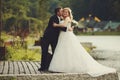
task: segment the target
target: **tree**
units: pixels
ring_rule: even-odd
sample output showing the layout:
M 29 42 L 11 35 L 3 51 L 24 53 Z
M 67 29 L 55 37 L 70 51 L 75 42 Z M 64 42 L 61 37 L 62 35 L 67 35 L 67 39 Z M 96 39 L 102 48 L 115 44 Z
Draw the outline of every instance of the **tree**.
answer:
M 2 7 L 2 0 L 0 0 L 0 41 L 1 41 L 1 37 L 2 25 L 2 9 L 1 11 Z M 1 43 L 2 42 L 0 42 L 0 43 Z
M 115 0 L 113 4 L 112 10 L 113 9 L 114 10 L 115 20 L 120 21 L 120 1 L 119 0 Z

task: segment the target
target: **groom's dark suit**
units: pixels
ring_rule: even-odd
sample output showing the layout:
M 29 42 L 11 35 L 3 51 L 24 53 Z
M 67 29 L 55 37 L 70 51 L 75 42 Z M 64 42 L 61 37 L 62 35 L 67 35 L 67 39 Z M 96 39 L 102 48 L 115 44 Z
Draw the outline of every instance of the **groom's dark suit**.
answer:
M 48 57 L 48 48 L 50 44 L 52 48 L 52 52 L 53 54 L 56 47 L 58 41 L 58 37 L 61 30 L 64 31 L 66 31 L 66 27 L 55 27 L 54 28 L 53 23 L 55 23 L 59 24 L 59 20 L 60 21 L 58 17 L 55 15 L 51 17 L 49 21 L 48 26 L 45 31 L 41 42 L 42 53 L 41 66 L 42 69 L 48 69 L 50 63 L 50 59 L 49 58 L 51 57 Z

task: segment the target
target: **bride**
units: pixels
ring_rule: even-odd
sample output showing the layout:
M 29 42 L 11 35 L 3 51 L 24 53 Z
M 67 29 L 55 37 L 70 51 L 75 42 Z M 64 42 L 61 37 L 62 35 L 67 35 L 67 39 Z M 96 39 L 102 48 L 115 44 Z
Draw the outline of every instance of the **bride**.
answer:
M 83 47 L 80 43 L 78 39 L 72 31 L 67 30 L 66 32 L 61 31 L 59 36 L 58 43 L 55 50 L 54 54 L 49 67 L 49 71 L 58 72 L 76 73 L 86 74 L 86 73 L 94 77 L 110 73 L 116 73 L 116 70 L 112 68 L 107 67 L 101 64 L 100 64 L 89 55 L 89 54 Z M 63 22 L 62 20 L 60 24 L 55 24 L 54 22 L 54 26 L 59 26 L 66 25 L 69 30 L 69 27 L 71 27 L 71 22 L 73 18 L 72 16 L 71 9 L 69 8 L 64 8 L 63 11 Z

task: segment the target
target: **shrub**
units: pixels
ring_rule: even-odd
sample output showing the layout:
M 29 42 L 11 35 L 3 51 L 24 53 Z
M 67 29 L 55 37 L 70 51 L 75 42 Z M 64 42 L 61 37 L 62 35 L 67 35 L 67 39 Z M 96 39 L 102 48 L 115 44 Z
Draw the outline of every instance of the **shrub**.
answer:
M 5 57 L 6 60 L 17 60 L 15 61 L 20 60 L 25 60 L 30 61 L 28 60 L 36 61 L 40 61 L 41 56 L 40 55 L 40 50 L 38 49 L 34 50 L 30 50 L 21 48 L 17 49 L 13 47 L 7 47 L 7 53 Z

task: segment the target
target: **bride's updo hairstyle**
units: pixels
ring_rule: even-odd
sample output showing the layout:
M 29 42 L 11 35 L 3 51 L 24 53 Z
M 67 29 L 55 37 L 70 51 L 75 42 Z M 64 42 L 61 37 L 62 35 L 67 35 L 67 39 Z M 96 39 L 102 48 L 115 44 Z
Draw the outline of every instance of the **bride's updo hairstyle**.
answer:
M 68 10 L 69 14 L 71 20 L 73 20 L 72 10 L 68 7 L 67 7 L 62 10 Z

